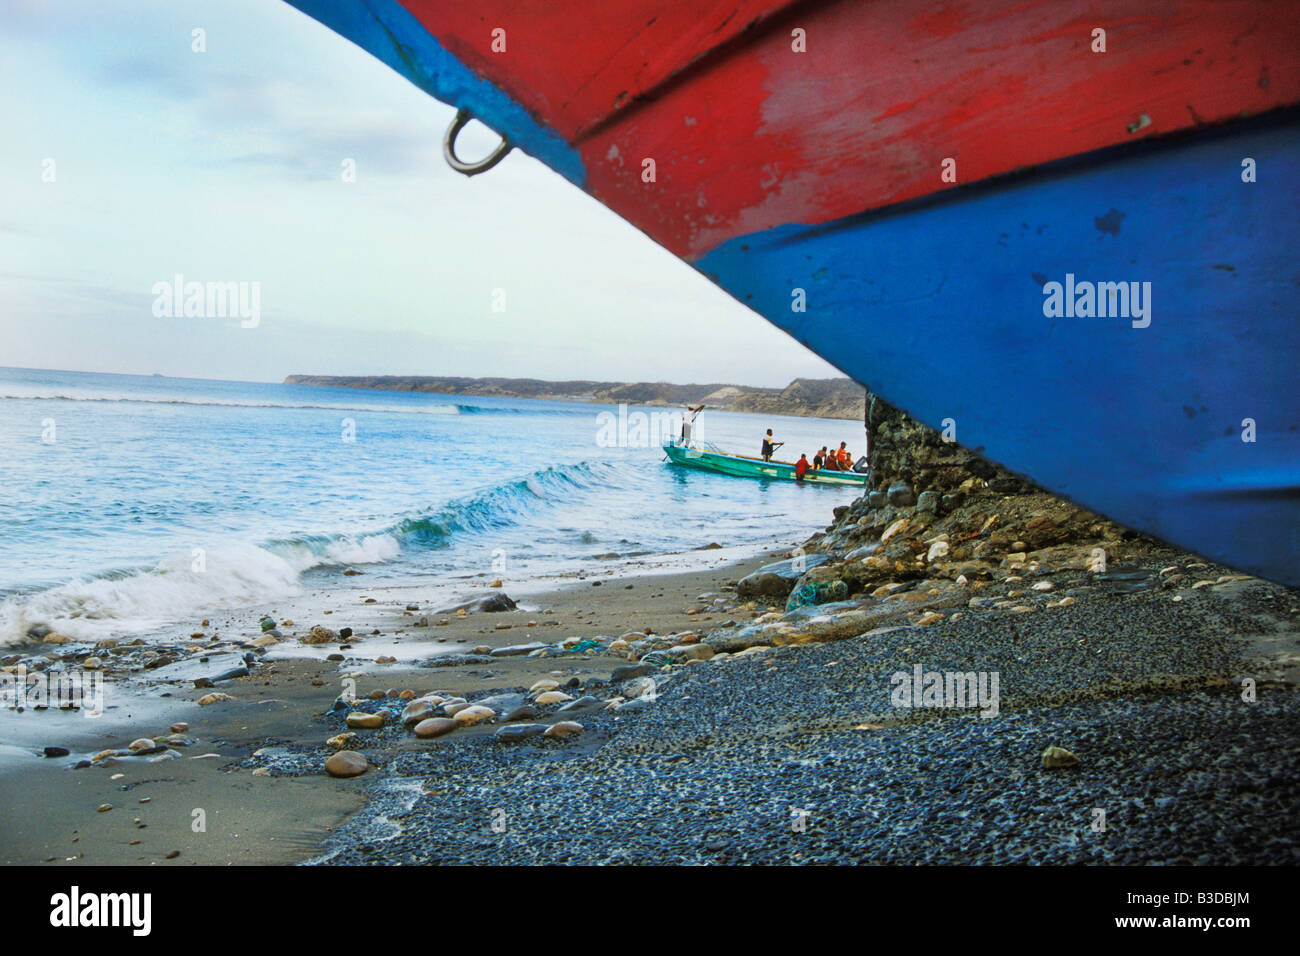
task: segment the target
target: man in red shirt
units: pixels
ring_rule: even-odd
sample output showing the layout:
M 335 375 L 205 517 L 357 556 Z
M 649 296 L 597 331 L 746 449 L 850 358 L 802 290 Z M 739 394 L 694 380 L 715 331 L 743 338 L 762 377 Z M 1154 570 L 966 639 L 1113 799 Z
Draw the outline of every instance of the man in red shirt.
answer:
M 795 466 L 796 480 L 802 481 L 809 468 L 809 463 L 805 454 L 801 454 L 800 458 Z

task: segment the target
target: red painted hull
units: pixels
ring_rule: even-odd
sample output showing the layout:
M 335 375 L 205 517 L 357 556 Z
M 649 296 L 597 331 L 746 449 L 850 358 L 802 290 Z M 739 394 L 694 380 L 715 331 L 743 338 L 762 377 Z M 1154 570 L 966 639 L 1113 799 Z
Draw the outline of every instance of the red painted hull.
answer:
M 1136 0 L 1114 3 L 1006 0 L 921 6 L 912 0 L 804 4 L 759 0 L 699 6 L 638 0 L 612 4 L 562 3 L 557 0 L 404 0 L 404 5 L 447 49 L 575 146 L 587 171 L 587 190 L 678 255 L 694 259 L 727 239 L 781 225 L 822 223 L 1114 144 L 1220 123 L 1300 102 L 1300 4 L 1287 0 L 1269 3 Z M 956 160 L 956 185 L 941 179 L 941 162 Z M 1106 52 L 1094 52 L 1092 30 L 1105 29 Z M 641 179 L 643 160 L 655 161 L 655 183 Z M 806 52 L 794 52 L 794 30 L 804 30 Z M 505 51 L 493 51 L 494 30 L 505 30 Z

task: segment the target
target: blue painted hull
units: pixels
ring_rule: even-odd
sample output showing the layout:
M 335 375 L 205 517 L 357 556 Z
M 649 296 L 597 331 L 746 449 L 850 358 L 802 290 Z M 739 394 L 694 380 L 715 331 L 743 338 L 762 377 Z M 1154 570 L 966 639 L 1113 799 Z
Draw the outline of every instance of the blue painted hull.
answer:
M 954 419 L 957 441 L 1094 510 L 1211 558 L 1294 586 L 1300 584 L 1300 259 L 1300 120 L 1294 111 L 1265 121 L 1088 156 L 1015 178 L 814 228 L 785 227 L 728 241 L 695 264 L 724 288 L 873 391 L 932 426 Z M 1149 326 L 1142 319 L 1046 316 L 1044 285 L 1077 281 L 1150 281 Z M 1259 182 L 1242 182 L 1243 157 L 1256 160 Z M 792 289 L 806 290 L 806 312 L 792 311 Z

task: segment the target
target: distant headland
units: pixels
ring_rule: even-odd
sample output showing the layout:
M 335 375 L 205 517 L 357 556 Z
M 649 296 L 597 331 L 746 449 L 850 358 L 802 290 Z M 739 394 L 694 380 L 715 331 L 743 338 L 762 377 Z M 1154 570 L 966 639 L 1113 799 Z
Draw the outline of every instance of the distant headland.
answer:
M 405 376 L 336 376 L 295 374 L 283 380 L 287 384 L 567 401 L 658 406 L 705 404 L 713 408 L 732 411 L 841 419 L 864 420 L 865 394 L 863 387 L 849 379 L 796 379 L 783 389 L 719 384 L 626 383 L 591 381 L 549 381 L 533 379 Z

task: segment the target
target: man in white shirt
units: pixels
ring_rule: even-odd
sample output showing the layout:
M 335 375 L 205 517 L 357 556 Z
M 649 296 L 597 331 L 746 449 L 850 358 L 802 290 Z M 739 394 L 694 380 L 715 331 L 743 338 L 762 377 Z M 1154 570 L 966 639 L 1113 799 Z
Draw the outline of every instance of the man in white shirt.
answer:
M 682 417 L 682 427 L 681 438 L 683 444 L 689 444 L 693 436 L 693 425 L 700 412 L 706 407 L 702 404 L 693 408 L 687 405 Z

